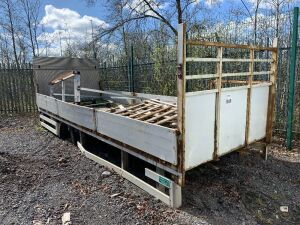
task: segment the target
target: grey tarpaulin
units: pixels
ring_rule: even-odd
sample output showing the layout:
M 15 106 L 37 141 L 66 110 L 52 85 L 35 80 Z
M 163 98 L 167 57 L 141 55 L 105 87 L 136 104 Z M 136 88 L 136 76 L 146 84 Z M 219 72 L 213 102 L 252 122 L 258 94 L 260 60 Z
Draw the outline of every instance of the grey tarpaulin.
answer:
M 33 65 L 37 92 L 46 95 L 50 94 L 49 82 L 55 78 L 61 73 L 66 71 L 75 70 L 79 70 L 81 75 L 81 86 L 86 88 L 99 89 L 99 85 L 100 79 L 99 70 L 97 61 L 93 59 L 76 58 L 54 57 L 36 57 L 33 61 Z M 65 82 L 66 84 L 66 94 L 73 94 L 73 79 L 71 78 Z M 57 84 L 59 85 L 55 85 L 54 93 L 61 93 L 61 84 Z M 93 93 L 82 93 L 82 95 L 86 95 L 99 96 L 99 94 Z

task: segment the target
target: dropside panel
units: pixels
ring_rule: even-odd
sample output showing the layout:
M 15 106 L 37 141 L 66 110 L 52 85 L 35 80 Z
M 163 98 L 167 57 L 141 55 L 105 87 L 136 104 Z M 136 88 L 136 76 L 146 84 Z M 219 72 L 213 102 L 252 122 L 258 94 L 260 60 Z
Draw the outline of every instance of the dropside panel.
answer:
M 145 152 L 175 165 L 177 164 L 177 147 L 176 134 L 175 130 L 160 126 L 124 117 L 118 115 L 100 111 L 96 111 L 97 128 L 97 132 L 105 135 L 119 141 Z
M 235 149 L 244 145 L 245 139 L 246 119 L 247 97 L 247 86 L 245 89 L 241 89 L 225 91 L 221 92 L 220 105 L 220 135 L 219 144 L 218 155 L 222 155 L 227 153 Z
M 268 108 L 269 92 L 269 86 L 260 86 L 256 87 L 253 87 L 251 97 L 251 104 L 250 117 L 249 138 L 249 143 L 259 140 L 265 137 L 266 135 L 267 112 Z
M 214 146 L 215 114 L 215 105 L 216 93 L 210 93 L 208 94 L 203 94 L 190 96 L 186 96 L 185 108 L 186 112 L 185 117 L 185 138 L 186 142 L 185 147 L 185 169 L 187 170 L 213 159 Z

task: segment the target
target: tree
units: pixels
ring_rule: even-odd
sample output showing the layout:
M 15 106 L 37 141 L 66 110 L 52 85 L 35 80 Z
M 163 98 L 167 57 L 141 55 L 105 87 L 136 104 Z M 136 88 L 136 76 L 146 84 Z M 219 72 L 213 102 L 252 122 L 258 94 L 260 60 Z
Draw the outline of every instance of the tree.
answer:
M 153 20 L 163 24 L 167 26 L 172 33 L 176 36 L 177 34 L 177 24 L 183 22 L 183 21 L 187 22 L 192 19 L 195 14 L 201 9 L 200 4 L 197 0 L 187 0 L 183 1 L 179 0 L 173 0 L 169 1 L 165 0 L 112 0 L 107 2 L 106 7 L 109 14 L 108 17 L 108 22 L 112 25 L 104 31 L 101 35 L 106 35 L 119 29 L 123 29 L 124 25 L 130 23 L 134 21 L 138 21 Z M 85 0 L 90 4 L 95 4 L 96 0 Z
M 11 39 L 12 43 L 14 60 L 18 68 L 20 67 L 20 65 L 17 50 L 16 36 L 17 28 L 17 20 L 16 15 L 17 15 L 15 6 L 14 2 L 11 1 L 13 0 L 2 0 L 0 4 L 1 11 L 3 12 L 3 17 L 0 19 L 2 19 L 1 24 L 5 31 L 7 32 Z
M 31 50 L 34 57 L 39 54 L 39 45 L 37 40 L 38 32 L 39 20 L 40 0 L 19 0 L 24 17 L 24 21 L 26 29 L 27 27 L 27 32 Z
M 257 32 L 258 16 L 259 8 L 263 0 L 254 0 L 254 6 L 252 11 L 251 6 L 250 7 L 246 4 L 245 0 L 241 0 L 242 3 L 246 10 L 254 25 L 254 31 L 253 29 L 254 37 L 254 44 L 258 43 L 257 42 Z

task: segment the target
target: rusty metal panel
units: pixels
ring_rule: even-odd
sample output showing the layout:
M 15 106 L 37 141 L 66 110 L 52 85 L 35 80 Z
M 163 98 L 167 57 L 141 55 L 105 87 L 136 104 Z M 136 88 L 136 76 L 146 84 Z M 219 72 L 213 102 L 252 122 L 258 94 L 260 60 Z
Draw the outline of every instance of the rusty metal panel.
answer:
M 124 143 L 133 147 L 137 148 L 162 160 L 166 161 L 175 165 L 177 164 L 177 145 L 176 134 L 175 130 L 160 126 L 136 120 L 125 117 L 118 115 L 100 111 L 96 111 L 97 131 L 102 134 Z
M 185 138 L 186 142 L 185 149 L 185 169 L 187 170 L 213 159 L 214 145 L 215 118 L 215 107 L 216 93 L 207 93 L 205 94 L 201 94 L 190 96 L 186 96 L 185 108 L 186 112 L 185 117 Z

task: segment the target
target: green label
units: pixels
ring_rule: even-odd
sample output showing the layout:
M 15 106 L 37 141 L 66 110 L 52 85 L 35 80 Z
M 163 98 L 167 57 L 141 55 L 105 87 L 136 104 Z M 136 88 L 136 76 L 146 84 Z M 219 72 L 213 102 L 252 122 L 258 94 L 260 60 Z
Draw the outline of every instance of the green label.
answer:
M 167 179 L 163 177 L 159 176 L 159 183 L 168 188 L 170 188 L 170 181 Z

